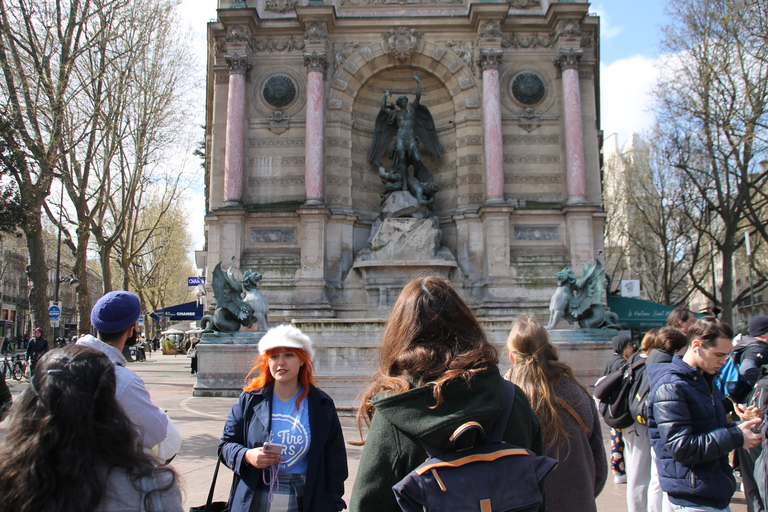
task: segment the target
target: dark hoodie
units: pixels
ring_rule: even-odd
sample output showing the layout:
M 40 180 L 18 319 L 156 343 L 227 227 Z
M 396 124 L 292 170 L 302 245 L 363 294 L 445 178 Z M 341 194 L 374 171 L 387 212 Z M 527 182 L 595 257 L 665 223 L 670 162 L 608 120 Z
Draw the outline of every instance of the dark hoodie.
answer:
M 761 371 L 761 366 L 768 363 L 768 343 L 751 336 L 745 334 L 738 342 L 734 350 L 734 362 L 739 366 L 739 372 L 747 381 L 752 387 L 760 377 Z
M 617 370 L 627 363 L 623 356 L 623 353 L 627 346 L 633 343 L 630 336 L 622 334 L 619 334 L 612 339 L 612 347 L 614 352 L 605 364 L 603 375 L 607 375 Z
M 391 487 L 428 458 L 417 438 L 441 448 L 458 427 L 468 421 L 477 421 L 489 432 L 502 410 L 504 393 L 503 380 L 496 366 L 476 373 L 469 385 L 462 379 L 456 379 L 443 387 L 444 400 L 438 407 L 430 408 L 434 403 L 431 386 L 421 386 L 396 395 L 379 394 L 373 400 L 375 411 L 362 455 L 350 502 L 350 512 L 387 512 L 400 510 Z M 543 452 L 541 426 L 523 391 L 518 386 L 503 440 L 511 444 L 530 449 L 540 456 Z

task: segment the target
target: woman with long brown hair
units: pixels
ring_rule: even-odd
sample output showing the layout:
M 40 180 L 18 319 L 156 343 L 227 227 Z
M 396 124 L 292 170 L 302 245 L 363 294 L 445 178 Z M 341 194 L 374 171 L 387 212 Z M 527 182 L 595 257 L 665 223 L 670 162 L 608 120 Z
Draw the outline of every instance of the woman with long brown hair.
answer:
M 225 464 L 236 473 L 237 483 L 230 503 L 232 512 L 337 512 L 346 507 L 342 498 L 348 473 L 345 447 L 339 419 L 332 399 L 314 385 L 312 340 L 290 324 L 271 328 L 258 343 L 259 355 L 249 375 L 253 374 L 230 413 L 219 446 L 219 452 Z
M 506 342 L 512 367 L 506 377 L 525 391 L 542 425 L 545 454 L 559 461 L 558 465 L 546 479 L 545 484 L 548 512 L 577 510 L 581 512 L 597 511 L 595 499 L 603 489 L 607 476 L 608 469 L 598 412 L 588 392 L 578 381 L 571 367 L 560 360 L 557 348 L 550 341 L 548 333 L 534 315 L 520 315 L 513 327 Z
M 488 433 L 502 411 L 504 399 L 504 383 L 498 369 L 498 351 L 487 341 L 486 334 L 470 309 L 444 277 L 430 276 L 416 279 L 405 286 L 391 310 L 383 332 L 378 367 L 362 395 L 362 404 L 358 414 L 360 433 L 369 428 L 349 506 L 352 512 L 390 511 L 399 509 L 392 487 L 428 457 L 419 439 L 441 449 L 458 427 L 468 421 L 478 421 Z M 542 454 L 541 427 L 522 391 L 517 390 L 503 437 L 507 442 Z

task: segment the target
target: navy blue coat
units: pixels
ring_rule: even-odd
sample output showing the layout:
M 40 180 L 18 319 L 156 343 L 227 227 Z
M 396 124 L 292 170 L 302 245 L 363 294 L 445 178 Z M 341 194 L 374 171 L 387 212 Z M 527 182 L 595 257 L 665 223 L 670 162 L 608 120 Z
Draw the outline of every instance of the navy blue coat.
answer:
M 656 453 L 660 484 L 673 504 L 685 506 L 706 506 L 721 509 L 727 507 L 736 488 L 736 482 L 727 459 L 728 452 L 743 445 L 743 435 L 737 426 L 727 424 L 724 408 L 721 400 L 715 398 L 712 375 L 703 375 L 698 368 L 693 368 L 684 362 L 680 356 L 675 356 L 671 363 L 650 365 L 648 369 L 650 380 L 650 392 L 648 404 L 648 425 L 653 448 Z
M 312 385 L 308 398 L 308 408 L 311 436 L 303 508 L 305 512 L 337 512 L 347 507 L 342 498 L 348 471 L 346 453 L 341 427 L 333 401 L 327 394 Z M 231 503 L 231 512 L 248 512 L 256 489 L 262 487 L 262 471 L 244 461 L 245 452 L 249 449 L 261 446 L 270 438 L 272 385 L 263 388 L 252 392 L 243 392 L 229 414 L 218 449 L 224 463 L 233 470 L 238 480 Z

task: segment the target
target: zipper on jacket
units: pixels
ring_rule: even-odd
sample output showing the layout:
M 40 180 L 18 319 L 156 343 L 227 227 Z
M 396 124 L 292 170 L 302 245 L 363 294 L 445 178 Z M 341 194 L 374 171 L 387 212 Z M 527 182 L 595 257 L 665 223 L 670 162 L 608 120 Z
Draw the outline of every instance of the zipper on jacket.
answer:
M 694 481 L 694 474 L 693 470 L 695 466 L 693 465 L 691 466 L 690 475 L 690 487 L 692 490 L 695 486 Z

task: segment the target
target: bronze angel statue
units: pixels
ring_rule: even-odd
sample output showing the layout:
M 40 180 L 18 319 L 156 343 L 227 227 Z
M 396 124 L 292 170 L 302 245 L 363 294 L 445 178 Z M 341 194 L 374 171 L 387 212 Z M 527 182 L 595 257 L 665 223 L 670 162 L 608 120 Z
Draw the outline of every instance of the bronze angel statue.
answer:
M 442 155 L 442 148 L 438 138 L 434 121 L 428 108 L 420 103 L 421 97 L 421 82 L 417 74 L 414 79 L 417 83 L 415 98 L 409 110 L 407 96 L 400 96 L 394 104 L 386 102 L 390 95 L 404 93 L 400 91 L 385 91 L 382 100 L 381 107 L 375 122 L 373 142 L 368 154 L 368 161 L 377 167 L 380 176 L 387 192 L 383 196 L 392 191 L 401 190 L 410 192 L 422 204 L 434 210 L 434 196 L 438 188 L 431 174 L 422 161 L 421 156 L 420 141 L 427 152 L 438 158 Z M 393 162 L 389 172 L 380 161 L 389 148 L 388 158 Z M 393 136 L 396 141 L 389 150 Z M 412 166 L 413 174 L 408 171 Z

